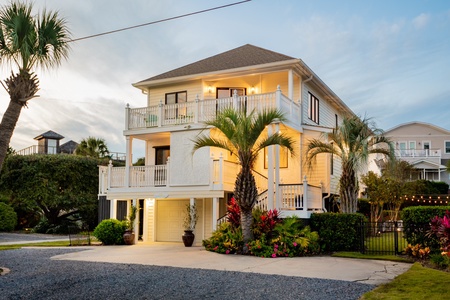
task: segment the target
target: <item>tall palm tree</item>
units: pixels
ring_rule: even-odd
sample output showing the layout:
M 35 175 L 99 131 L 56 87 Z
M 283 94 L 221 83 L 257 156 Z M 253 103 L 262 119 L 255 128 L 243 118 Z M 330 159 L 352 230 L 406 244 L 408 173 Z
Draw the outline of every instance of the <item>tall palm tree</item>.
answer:
M 306 150 L 307 154 L 307 163 L 311 167 L 314 160 L 319 154 L 326 153 L 331 154 L 337 157 L 341 160 L 342 172 L 339 182 L 340 196 L 340 211 L 344 213 L 353 213 L 357 211 L 358 179 L 358 172 L 363 170 L 367 165 L 370 154 L 378 153 L 393 158 L 393 146 L 389 139 L 384 136 L 382 130 L 377 128 L 373 122 L 367 118 L 362 119 L 357 116 L 348 116 L 343 119 L 342 124 L 334 129 L 331 133 L 325 133 L 322 137 L 325 141 L 321 139 L 314 139 L 310 140 Z
M 273 145 L 280 145 L 287 148 L 293 154 L 293 140 L 281 133 L 275 133 L 270 136 L 263 135 L 266 127 L 275 121 L 282 122 L 286 120 L 283 114 L 277 110 L 267 110 L 257 114 L 255 111 L 248 113 L 244 110 L 236 110 L 231 108 L 227 108 L 218 114 L 215 119 L 204 123 L 208 126 L 211 126 L 217 129 L 222 133 L 222 137 L 216 138 L 211 137 L 204 134 L 197 137 L 194 141 L 194 151 L 204 147 L 217 147 L 229 151 L 238 158 L 241 168 L 236 178 L 234 192 L 234 197 L 239 206 L 241 213 L 241 227 L 243 235 L 244 245 L 243 253 L 248 253 L 247 243 L 253 239 L 251 228 L 252 222 L 252 210 L 257 200 L 258 193 L 255 180 L 252 172 L 253 166 L 259 152 L 266 147 Z
M 5 158 L 10 141 L 22 108 L 27 105 L 27 101 L 36 96 L 39 86 L 38 77 L 31 71 L 33 67 L 51 68 L 59 65 L 63 59 L 67 57 L 69 50 L 68 43 L 70 36 L 65 20 L 59 17 L 57 12 L 50 12 L 44 11 L 39 15 L 32 15 L 32 4 L 18 1 L 2 7 L 0 11 L 0 59 L 10 63 L 18 69 L 17 73 L 11 72 L 11 76 L 1 83 L 10 96 L 10 102 L 0 124 L 0 170 Z
M 77 155 L 86 156 L 96 158 L 104 158 L 109 157 L 109 151 L 106 144 L 104 139 L 89 137 L 90 138 L 83 139 L 77 147 L 75 151 L 76 156 Z

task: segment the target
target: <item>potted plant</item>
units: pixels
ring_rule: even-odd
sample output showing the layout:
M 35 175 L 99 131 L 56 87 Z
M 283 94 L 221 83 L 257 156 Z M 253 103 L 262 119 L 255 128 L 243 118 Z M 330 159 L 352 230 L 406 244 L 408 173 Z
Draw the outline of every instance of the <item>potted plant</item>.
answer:
M 130 209 L 130 212 L 127 218 L 126 223 L 126 229 L 123 235 L 123 238 L 126 245 L 133 245 L 135 242 L 134 223 L 136 218 L 137 208 L 136 206 L 132 205 Z
M 185 232 L 183 236 L 182 237 L 183 242 L 186 247 L 191 247 L 194 241 L 195 237 L 194 233 L 193 232 L 195 228 L 198 219 L 198 215 L 197 210 L 195 203 L 193 205 L 187 204 L 186 207 L 186 213 L 183 224 L 185 229 L 184 232 Z

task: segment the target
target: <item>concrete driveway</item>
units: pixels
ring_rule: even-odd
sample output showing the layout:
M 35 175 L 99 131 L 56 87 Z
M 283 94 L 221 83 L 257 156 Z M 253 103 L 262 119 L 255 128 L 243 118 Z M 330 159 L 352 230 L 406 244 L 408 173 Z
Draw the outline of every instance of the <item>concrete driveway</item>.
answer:
M 377 260 L 370 260 L 339 258 L 326 256 L 312 257 L 282 258 L 261 258 L 250 256 L 216 254 L 205 250 L 201 247 L 186 248 L 180 243 L 152 243 L 150 244 L 141 244 L 130 246 L 103 246 L 85 247 L 85 251 L 63 254 L 51 258 L 55 260 L 63 260 L 97 262 L 134 264 L 215 270 L 268 274 L 303 277 L 339 280 L 377 285 L 388 282 L 409 269 L 412 264 Z

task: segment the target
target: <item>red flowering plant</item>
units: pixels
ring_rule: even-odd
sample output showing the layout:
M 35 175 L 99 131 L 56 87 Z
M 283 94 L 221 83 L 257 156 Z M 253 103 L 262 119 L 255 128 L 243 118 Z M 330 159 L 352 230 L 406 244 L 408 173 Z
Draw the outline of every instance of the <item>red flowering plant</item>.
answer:
M 280 218 L 280 214 L 276 209 L 267 211 L 265 211 L 258 209 L 254 209 L 253 214 L 253 224 L 252 229 L 255 239 L 259 238 L 264 234 L 269 242 L 273 235 L 273 231 L 276 225 L 282 222 L 282 219 Z
M 448 209 L 445 214 L 442 218 L 438 216 L 436 216 L 432 219 L 430 224 L 431 228 L 427 234 L 429 236 L 436 236 L 439 240 L 441 248 L 442 253 L 441 254 L 445 256 L 450 256 L 450 212 Z
M 227 220 L 230 224 L 231 222 L 232 227 L 236 229 L 236 228 L 240 227 L 240 210 L 239 206 L 236 201 L 234 197 L 232 197 L 229 202 L 227 206 Z

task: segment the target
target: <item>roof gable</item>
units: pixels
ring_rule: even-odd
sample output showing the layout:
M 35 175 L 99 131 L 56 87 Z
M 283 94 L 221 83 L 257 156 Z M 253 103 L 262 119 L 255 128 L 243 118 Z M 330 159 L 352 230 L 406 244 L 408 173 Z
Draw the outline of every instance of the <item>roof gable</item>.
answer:
M 255 46 L 248 44 L 245 45 L 219 54 L 218 54 L 170 71 L 163 73 L 139 82 L 137 84 L 148 81 L 172 78 L 206 73 L 251 66 L 278 62 L 283 61 L 291 60 L 296 58 L 282 54 Z
M 59 140 L 64 138 L 65 137 L 51 130 L 50 130 L 46 132 L 41 134 L 34 138 L 36 140 L 40 140 L 45 138 L 48 139 L 54 139 Z
M 412 122 L 404 123 L 396 126 L 384 132 L 386 136 L 395 136 L 404 134 L 411 135 L 437 135 L 439 134 L 450 135 L 450 131 L 435 125 L 429 123 L 414 121 Z

